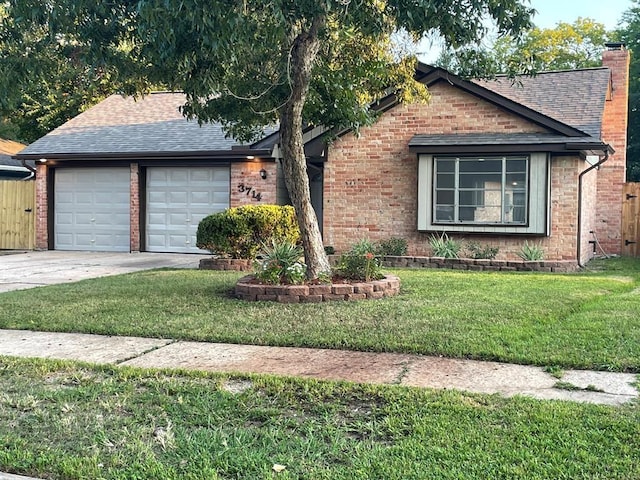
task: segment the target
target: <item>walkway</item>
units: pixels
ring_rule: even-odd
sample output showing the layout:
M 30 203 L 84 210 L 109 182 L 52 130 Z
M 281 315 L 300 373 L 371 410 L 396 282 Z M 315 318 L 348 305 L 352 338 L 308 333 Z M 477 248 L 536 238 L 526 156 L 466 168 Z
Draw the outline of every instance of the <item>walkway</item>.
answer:
M 455 389 L 488 394 L 498 393 L 507 396 L 524 395 L 540 399 L 565 400 L 619 406 L 638 397 L 638 391 L 632 384 L 637 381 L 637 376 L 632 374 L 568 370 L 558 379 L 538 367 L 459 359 L 404 354 L 359 352 L 301 348 L 256 346 L 178 341 L 174 340 L 8 330 L 0 330 L 0 355 L 10 356 L 76 360 L 99 364 L 112 364 L 135 367 L 268 374 L 379 384 L 390 384 L 439 389 Z

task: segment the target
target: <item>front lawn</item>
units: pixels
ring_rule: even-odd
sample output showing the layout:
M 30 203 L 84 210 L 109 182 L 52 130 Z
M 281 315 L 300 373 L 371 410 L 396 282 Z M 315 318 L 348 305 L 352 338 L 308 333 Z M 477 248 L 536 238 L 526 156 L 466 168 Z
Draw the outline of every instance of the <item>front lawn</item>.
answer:
M 637 404 L 618 408 L 562 402 L 468 394 L 451 391 L 437 392 L 403 387 L 362 385 L 257 376 L 239 377 L 211 374 L 150 371 L 113 367 L 91 367 L 74 363 L 0 358 L 0 470 L 53 479 L 123 479 L 375 479 L 396 480 L 441 479 L 640 479 L 640 409 Z M 273 470 L 278 464 L 285 468 L 279 474 Z
M 159 270 L 0 294 L 0 328 L 44 330 L 174 338 L 202 341 L 335 348 L 369 351 L 389 351 L 496 360 L 508 362 L 565 367 L 640 372 L 640 260 L 618 260 L 591 265 L 599 270 L 570 275 L 447 271 L 443 270 L 394 270 L 403 283 L 400 296 L 381 300 L 319 304 L 284 305 L 266 302 L 248 303 L 231 298 L 230 292 L 240 274 L 222 272 L 181 270 Z

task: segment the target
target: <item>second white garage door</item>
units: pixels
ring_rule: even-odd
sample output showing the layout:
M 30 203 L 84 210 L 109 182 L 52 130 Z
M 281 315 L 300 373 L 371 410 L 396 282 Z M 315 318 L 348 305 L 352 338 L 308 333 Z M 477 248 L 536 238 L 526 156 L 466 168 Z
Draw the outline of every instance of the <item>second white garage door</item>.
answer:
M 147 171 L 146 194 L 146 250 L 152 252 L 205 253 L 196 247 L 196 234 L 199 221 L 209 214 L 221 211 L 229 207 L 230 179 L 229 167 L 148 167 Z

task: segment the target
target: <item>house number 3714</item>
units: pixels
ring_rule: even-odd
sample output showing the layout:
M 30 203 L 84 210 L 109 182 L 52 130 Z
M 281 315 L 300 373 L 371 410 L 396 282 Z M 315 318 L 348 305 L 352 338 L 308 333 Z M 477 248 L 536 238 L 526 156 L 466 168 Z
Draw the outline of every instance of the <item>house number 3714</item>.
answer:
M 237 187 L 238 188 L 238 192 L 243 193 L 244 193 L 248 196 L 250 196 L 257 201 L 260 202 L 262 198 L 262 193 L 260 192 L 256 192 L 256 190 L 252 187 L 248 186 L 243 183 L 239 183 Z

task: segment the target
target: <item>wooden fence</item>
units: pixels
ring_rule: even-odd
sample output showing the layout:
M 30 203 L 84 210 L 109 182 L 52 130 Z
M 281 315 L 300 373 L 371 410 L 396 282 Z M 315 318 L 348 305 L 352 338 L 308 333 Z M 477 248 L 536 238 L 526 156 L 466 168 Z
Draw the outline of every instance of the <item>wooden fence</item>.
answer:
M 20 181 L 9 180 L 0 182 L 0 249 L 33 249 L 35 245 L 35 181 Z
M 622 254 L 626 256 L 631 256 L 636 257 L 640 256 L 640 183 L 626 183 L 623 190 L 622 245 Z

